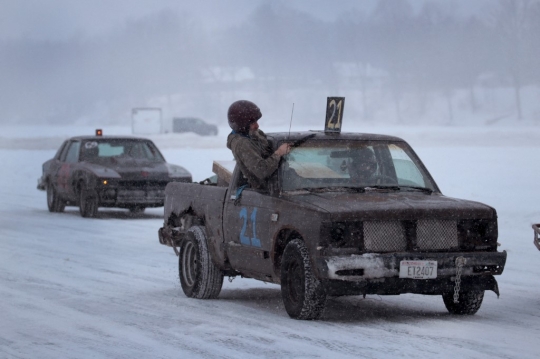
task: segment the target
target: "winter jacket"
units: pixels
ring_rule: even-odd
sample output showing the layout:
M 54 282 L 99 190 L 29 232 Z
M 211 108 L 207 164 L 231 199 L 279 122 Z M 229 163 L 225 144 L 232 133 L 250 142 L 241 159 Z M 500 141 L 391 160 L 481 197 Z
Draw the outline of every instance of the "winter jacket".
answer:
M 245 135 L 233 132 L 227 137 L 227 147 L 231 150 L 236 161 L 242 173 L 249 183 L 252 188 L 261 189 L 266 188 L 267 179 L 278 169 L 280 158 L 272 149 L 265 134 L 260 129 L 255 132 Z

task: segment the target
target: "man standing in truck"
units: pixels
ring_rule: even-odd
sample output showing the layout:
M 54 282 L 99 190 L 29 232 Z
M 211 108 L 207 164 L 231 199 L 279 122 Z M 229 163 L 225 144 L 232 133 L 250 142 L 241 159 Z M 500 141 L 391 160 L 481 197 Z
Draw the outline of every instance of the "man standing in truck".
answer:
M 227 139 L 227 147 L 231 150 L 239 168 L 251 187 L 257 189 L 262 189 L 266 187 L 266 180 L 278 169 L 280 158 L 284 155 L 289 153 L 291 148 L 290 144 L 282 144 L 274 153 L 271 147 L 264 132 L 259 129 L 258 121 L 262 116 L 260 109 L 252 102 L 245 100 L 240 100 L 232 103 L 228 110 L 228 123 L 232 130 Z

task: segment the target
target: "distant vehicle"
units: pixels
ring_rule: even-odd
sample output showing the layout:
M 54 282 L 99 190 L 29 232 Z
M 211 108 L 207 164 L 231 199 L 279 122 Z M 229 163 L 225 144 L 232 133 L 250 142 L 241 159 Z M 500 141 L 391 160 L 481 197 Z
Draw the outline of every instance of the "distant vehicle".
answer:
M 192 182 L 192 175 L 183 167 L 167 163 L 155 144 L 146 138 L 102 136 L 100 129 L 96 136 L 83 136 L 70 138 L 63 143 L 53 158 L 45 162 L 42 167 L 42 176 L 38 180 L 38 189 L 47 191 L 47 204 L 50 212 L 63 212 L 66 205 L 79 206 L 82 217 L 95 217 L 99 207 L 112 207 L 127 208 L 133 213 L 142 213 L 146 207 L 159 207 L 164 205 L 165 187 L 170 182 Z
M 218 129 L 216 125 L 206 123 L 206 122 L 201 119 L 192 117 L 178 117 L 173 119 L 173 132 L 178 133 L 193 132 L 202 136 L 214 136 L 218 134 Z

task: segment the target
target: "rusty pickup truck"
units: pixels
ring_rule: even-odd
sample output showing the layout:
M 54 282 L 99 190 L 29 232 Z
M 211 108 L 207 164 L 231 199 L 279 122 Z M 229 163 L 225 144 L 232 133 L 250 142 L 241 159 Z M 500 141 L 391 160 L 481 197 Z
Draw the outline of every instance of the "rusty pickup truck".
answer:
M 309 131 L 294 133 L 275 133 L 267 135 L 274 149 L 286 141 L 302 143 L 285 156 L 263 190 L 250 188 L 235 162 L 214 162 L 215 180 L 198 183 L 168 183 L 165 192 L 164 226 L 158 230 L 160 243 L 172 247 L 179 258 L 179 278 L 185 296 L 203 299 L 219 297 L 224 276 L 251 278 L 280 285 L 284 306 L 290 317 L 297 319 L 318 319 L 323 313 L 327 296 L 360 295 L 394 295 L 409 293 L 441 296 L 448 311 L 454 314 L 475 314 L 481 306 L 485 290 L 500 294 L 495 276 L 502 274 L 508 254 L 498 251 L 497 210 L 485 204 L 444 196 L 427 170 L 411 147 L 403 139 L 384 135 Z

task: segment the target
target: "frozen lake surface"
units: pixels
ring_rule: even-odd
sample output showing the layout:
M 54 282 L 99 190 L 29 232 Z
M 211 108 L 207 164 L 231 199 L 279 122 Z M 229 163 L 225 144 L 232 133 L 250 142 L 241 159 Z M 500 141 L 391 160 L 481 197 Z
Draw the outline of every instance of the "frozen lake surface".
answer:
M 431 173 L 445 195 L 483 202 L 498 210 L 500 250 L 508 251 L 507 267 L 498 278 L 501 298 L 487 291 L 482 307 L 475 316 L 461 317 L 448 314 L 440 296 L 404 295 L 330 298 L 321 321 L 297 321 L 289 318 L 282 304 L 279 286 L 241 278 L 225 282 L 219 300 L 194 300 L 185 297 L 178 282 L 177 259 L 171 248 L 158 244 L 157 231 L 162 225 L 163 208 L 149 209 L 143 215 L 129 216 L 127 211 L 103 208 L 95 219 L 81 218 L 77 207 L 67 207 L 65 213 L 48 213 L 44 192 L 35 189 L 42 163 L 53 156 L 60 142 L 67 136 L 94 133 L 90 128 L 35 128 L 10 128 L 0 138 L 0 156 L 3 172 L 0 178 L 0 325 L 0 358 L 360 358 L 537 358 L 540 354 L 540 254 L 533 244 L 532 223 L 540 223 L 540 168 L 536 163 L 540 156 L 539 131 L 535 128 L 373 128 L 360 130 L 401 136 L 412 145 Z M 226 128 L 220 128 L 220 136 L 211 138 L 188 135 L 152 136 L 169 162 L 182 165 L 192 172 L 196 181 L 211 175 L 212 159 L 230 160 L 233 156 L 225 147 Z M 119 128 L 110 131 L 105 134 L 129 134 L 129 129 Z

